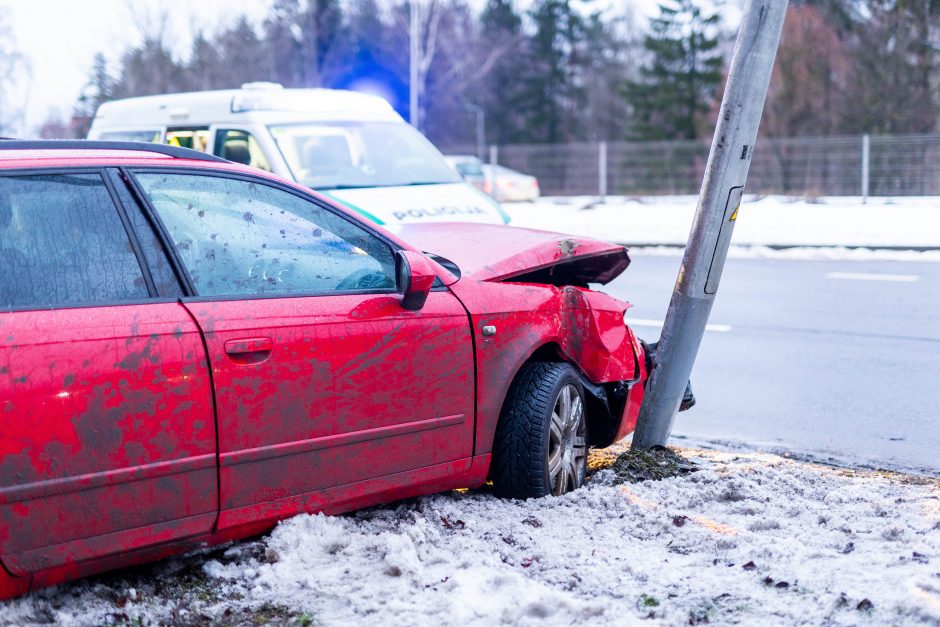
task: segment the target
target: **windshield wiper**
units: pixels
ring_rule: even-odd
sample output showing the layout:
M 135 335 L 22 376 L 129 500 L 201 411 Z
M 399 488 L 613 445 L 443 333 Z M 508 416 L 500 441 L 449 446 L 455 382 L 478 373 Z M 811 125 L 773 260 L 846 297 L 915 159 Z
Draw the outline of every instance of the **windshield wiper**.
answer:
M 335 184 L 337 185 L 315 186 L 309 186 L 313 189 L 318 190 L 332 190 L 353 189 L 357 189 L 377 187 L 375 185 L 355 184 Z
M 454 183 L 456 181 L 415 181 L 411 182 L 407 182 L 384 184 L 340 184 L 325 186 L 309 186 L 314 189 L 319 190 L 336 190 L 351 189 L 374 188 L 402 187 L 415 186 L 425 186 Z

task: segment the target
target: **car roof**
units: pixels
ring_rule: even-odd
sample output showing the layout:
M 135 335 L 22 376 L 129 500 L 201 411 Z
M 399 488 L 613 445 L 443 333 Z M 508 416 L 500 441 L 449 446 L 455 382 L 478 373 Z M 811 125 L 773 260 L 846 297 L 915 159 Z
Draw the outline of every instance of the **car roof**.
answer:
M 241 89 L 166 94 L 111 101 L 102 104 L 98 109 L 92 127 L 95 131 L 114 130 L 152 129 L 170 127 L 208 126 L 214 124 L 256 122 L 266 124 L 328 121 L 369 121 L 404 122 L 387 101 L 380 97 L 351 91 L 326 89 L 284 89 L 280 85 L 269 83 L 244 84 Z
M 101 165 L 132 165 L 148 164 L 197 165 L 249 171 L 254 171 L 247 167 L 235 164 L 213 155 L 184 148 L 160 144 L 129 142 L 112 142 L 77 140 L 24 140 L 0 139 L 0 169 Z
M 190 149 L 166 145 L 141 142 L 123 142 L 80 140 L 18 140 L 0 137 L 0 172 L 5 170 L 49 168 L 127 166 L 178 166 L 199 167 L 238 173 L 245 173 L 268 179 L 313 195 L 348 217 L 360 222 L 368 222 L 347 207 L 311 189 L 277 175 L 248 166 L 228 161 L 216 156 Z M 370 228 L 380 230 L 386 238 L 405 250 L 417 250 L 399 237 L 375 224 L 370 224 Z M 457 279 L 445 267 L 433 262 L 442 277 L 450 277 L 451 283 Z
M 491 171 L 496 172 L 518 174 L 522 175 L 522 173 L 502 165 L 496 164 L 484 164 L 484 168 L 490 169 Z

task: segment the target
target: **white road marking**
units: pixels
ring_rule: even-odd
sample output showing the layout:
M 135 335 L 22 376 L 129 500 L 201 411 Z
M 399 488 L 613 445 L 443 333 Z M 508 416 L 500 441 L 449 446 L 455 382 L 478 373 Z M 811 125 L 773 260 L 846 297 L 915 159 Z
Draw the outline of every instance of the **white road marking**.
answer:
M 626 321 L 628 325 L 633 326 L 658 327 L 663 327 L 664 321 L 653 320 L 649 319 L 635 319 L 627 318 Z M 733 328 L 729 325 L 719 324 L 706 324 L 706 331 L 719 332 L 728 332 Z
M 870 281 L 908 282 L 914 282 L 919 280 L 919 275 L 913 275 L 890 274 L 870 273 L 835 272 L 831 272 L 825 275 L 827 279 L 855 280 Z

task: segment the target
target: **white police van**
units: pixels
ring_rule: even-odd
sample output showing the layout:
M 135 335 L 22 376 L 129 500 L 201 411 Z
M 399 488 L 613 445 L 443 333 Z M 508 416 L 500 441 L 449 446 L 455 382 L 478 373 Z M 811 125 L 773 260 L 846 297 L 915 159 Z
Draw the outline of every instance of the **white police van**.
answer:
M 290 178 L 335 199 L 380 224 L 440 221 L 508 223 L 510 219 L 495 200 L 463 181 L 435 147 L 401 117 L 383 98 L 355 92 L 323 89 L 286 89 L 274 83 L 249 83 L 240 89 L 160 95 L 113 101 L 100 105 L 87 139 L 163 143 L 197 149 Z

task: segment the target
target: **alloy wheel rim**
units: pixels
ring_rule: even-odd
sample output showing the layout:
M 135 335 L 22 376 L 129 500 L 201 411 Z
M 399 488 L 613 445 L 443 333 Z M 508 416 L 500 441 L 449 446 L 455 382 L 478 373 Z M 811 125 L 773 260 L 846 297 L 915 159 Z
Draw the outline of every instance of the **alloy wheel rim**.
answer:
M 573 384 L 566 384 L 556 398 L 552 413 L 549 440 L 548 460 L 549 480 L 552 494 L 558 496 L 579 487 L 584 479 L 584 464 L 587 452 L 586 437 L 586 425 L 581 394 Z

